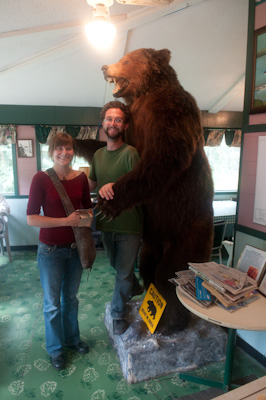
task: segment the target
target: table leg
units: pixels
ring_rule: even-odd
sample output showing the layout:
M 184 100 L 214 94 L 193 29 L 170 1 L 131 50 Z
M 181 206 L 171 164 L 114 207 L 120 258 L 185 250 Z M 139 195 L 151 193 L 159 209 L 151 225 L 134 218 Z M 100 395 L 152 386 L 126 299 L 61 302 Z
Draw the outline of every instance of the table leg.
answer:
M 235 349 L 236 337 L 236 329 L 229 328 L 228 331 L 228 338 L 227 349 L 225 366 L 224 379 L 224 390 L 226 391 L 230 390 L 232 374 L 233 366 L 234 353 Z

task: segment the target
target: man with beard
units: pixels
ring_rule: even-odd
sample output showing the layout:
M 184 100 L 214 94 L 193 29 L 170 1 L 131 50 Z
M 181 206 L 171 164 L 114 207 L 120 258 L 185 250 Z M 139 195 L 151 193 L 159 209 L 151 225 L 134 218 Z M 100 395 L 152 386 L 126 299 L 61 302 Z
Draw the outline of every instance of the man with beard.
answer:
M 111 221 L 101 215 L 97 216 L 96 225 L 97 229 L 102 231 L 102 239 L 110 264 L 116 271 L 115 287 L 111 304 L 111 316 L 113 319 L 113 334 L 120 335 L 125 332 L 128 327 L 128 322 L 126 319 L 127 310 L 126 303 L 134 296 L 142 293 L 143 289 L 134 273 L 134 268 L 137 258 L 141 242 L 143 219 L 142 208 L 138 206 L 133 209 L 123 212 Z M 125 130 L 128 128 L 131 116 L 129 108 L 119 101 L 111 101 L 104 106 L 101 112 L 102 124 L 104 130 L 107 136 L 107 146 L 97 150 L 93 157 L 89 178 L 90 191 L 93 191 L 97 186 L 99 195 L 104 199 L 111 202 L 115 194 L 112 188 L 114 184 L 119 178 L 133 169 L 139 160 L 139 156 L 135 148 L 125 143 L 124 138 Z

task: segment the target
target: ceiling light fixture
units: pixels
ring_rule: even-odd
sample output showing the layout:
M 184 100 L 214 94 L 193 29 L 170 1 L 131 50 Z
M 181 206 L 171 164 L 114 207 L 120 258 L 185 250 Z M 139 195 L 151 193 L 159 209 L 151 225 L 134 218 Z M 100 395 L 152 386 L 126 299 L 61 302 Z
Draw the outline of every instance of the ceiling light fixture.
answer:
M 116 33 L 116 29 L 114 25 L 109 22 L 109 7 L 113 5 L 113 0 L 87 0 L 88 4 L 93 7 L 93 20 L 87 24 L 85 28 L 88 39 L 92 45 L 98 48 L 102 49 L 106 49 L 111 46 L 114 39 Z

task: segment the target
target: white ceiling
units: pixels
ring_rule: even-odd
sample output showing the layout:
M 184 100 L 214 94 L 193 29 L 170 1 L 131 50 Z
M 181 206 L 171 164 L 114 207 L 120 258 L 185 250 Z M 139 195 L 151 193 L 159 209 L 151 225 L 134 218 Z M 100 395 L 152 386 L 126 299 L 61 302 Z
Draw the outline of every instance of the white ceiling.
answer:
M 101 107 L 107 101 L 112 99 L 111 90 L 104 81 L 101 69 L 102 65 L 116 62 L 126 53 L 142 47 L 158 49 L 167 48 L 172 52 L 171 64 L 174 68 L 183 87 L 195 97 L 201 110 L 207 110 L 212 113 L 220 111 L 242 111 L 243 107 L 247 38 L 248 14 L 248 0 L 175 0 L 170 6 L 149 7 L 126 5 L 115 3 L 110 9 L 111 18 L 119 31 L 112 51 L 99 52 L 89 44 L 85 35 L 84 25 L 92 16 L 92 9 L 85 0 L 0 0 L 0 104 Z

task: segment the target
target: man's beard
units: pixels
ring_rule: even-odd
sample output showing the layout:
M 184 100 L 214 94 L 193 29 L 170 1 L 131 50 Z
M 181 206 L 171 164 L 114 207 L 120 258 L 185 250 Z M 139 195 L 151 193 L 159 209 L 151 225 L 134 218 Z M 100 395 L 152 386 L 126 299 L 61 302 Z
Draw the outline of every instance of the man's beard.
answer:
M 124 133 L 124 131 L 117 131 L 117 134 L 113 136 L 108 133 L 108 128 L 103 130 L 105 131 L 105 132 L 108 138 L 109 138 L 115 142 L 116 141 L 121 137 L 123 137 Z

